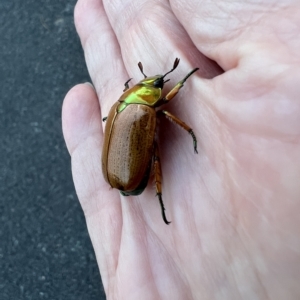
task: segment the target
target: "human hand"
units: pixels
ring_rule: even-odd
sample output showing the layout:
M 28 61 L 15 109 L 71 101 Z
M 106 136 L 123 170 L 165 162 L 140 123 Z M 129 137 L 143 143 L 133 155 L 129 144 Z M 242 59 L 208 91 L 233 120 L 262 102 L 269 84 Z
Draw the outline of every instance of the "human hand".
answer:
M 63 109 L 63 130 L 68 149 L 72 158 L 72 169 L 76 190 L 86 217 L 87 224 L 99 265 L 107 299 L 300 299 L 300 259 L 300 214 L 300 160 L 299 45 L 299 3 L 272 4 L 247 1 L 242 3 L 221 1 L 122 1 L 79 0 L 75 12 L 75 22 L 85 53 L 88 68 L 96 90 L 85 84 L 74 87 L 65 98 Z M 123 198 L 117 190 L 112 190 L 102 177 L 101 156 L 103 136 L 102 117 L 107 116 L 109 109 L 122 93 L 124 82 L 132 76 L 134 84 L 142 78 L 136 62 L 141 61 L 148 76 L 169 71 L 175 57 L 182 58 L 179 66 L 169 77 L 168 89 L 195 67 L 201 68 L 185 84 L 178 95 L 165 107 L 192 127 L 198 139 L 198 155 L 194 155 L 190 135 L 164 120 L 160 122 L 160 152 L 163 176 L 163 195 L 167 218 L 173 222 L 168 226 L 163 223 L 154 187 L 151 182 L 141 196 Z M 204 56 L 217 62 L 224 74 L 217 65 Z

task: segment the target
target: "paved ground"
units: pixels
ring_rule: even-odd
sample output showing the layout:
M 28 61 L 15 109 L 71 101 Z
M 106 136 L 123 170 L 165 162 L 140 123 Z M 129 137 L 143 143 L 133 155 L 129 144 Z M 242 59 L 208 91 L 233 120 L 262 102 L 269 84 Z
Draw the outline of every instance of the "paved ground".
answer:
M 83 53 L 73 23 L 73 10 L 76 0 L 45 0 L 41 1 L 27 0 L 0 0 L 0 189 L 0 300 L 36 299 L 93 300 L 105 299 L 93 250 L 87 232 L 83 215 L 74 190 L 70 169 L 70 159 L 63 140 L 61 128 L 61 107 L 64 96 L 70 87 L 77 83 L 89 80 L 83 57 Z

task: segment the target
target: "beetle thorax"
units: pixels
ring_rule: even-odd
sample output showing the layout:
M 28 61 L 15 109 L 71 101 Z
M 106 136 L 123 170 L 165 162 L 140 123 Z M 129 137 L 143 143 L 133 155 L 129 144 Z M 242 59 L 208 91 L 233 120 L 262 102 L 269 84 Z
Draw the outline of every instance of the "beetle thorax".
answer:
M 137 84 L 128 90 L 120 97 L 119 101 L 125 102 L 124 105 L 135 104 L 144 104 L 150 106 L 156 106 L 157 102 L 161 99 L 161 93 L 163 85 L 163 79 L 162 75 L 156 75 L 158 76 L 148 77 L 142 80 Z

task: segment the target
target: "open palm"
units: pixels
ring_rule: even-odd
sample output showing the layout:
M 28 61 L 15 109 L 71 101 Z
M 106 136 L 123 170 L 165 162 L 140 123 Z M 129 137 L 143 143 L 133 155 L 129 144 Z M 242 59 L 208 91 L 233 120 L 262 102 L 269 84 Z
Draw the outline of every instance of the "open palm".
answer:
M 279 6 L 249 1 L 241 3 L 222 1 L 175 0 L 171 1 L 138 0 L 122 1 L 79 0 L 75 12 L 75 22 L 85 53 L 87 64 L 95 89 L 86 84 L 77 85 L 66 96 L 63 109 L 63 127 L 65 139 L 72 158 L 72 168 L 76 190 L 83 209 L 99 265 L 107 299 L 300 299 L 300 259 L 300 125 L 300 89 L 299 52 L 300 40 L 296 38 L 299 26 L 300 3 Z M 177 126 L 163 119 L 159 123 L 159 143 L 163 177 L 163 195 L 167 218 L 173 222 L 168 226 L 163 223 L 153 183 L 149 183 L 143 194 L 135 197 L 122 197 L 117 190 L 112 190 L 102 177 L 101 158 L 103 138 L 103 124 L 101 120 L 121 94 L 126 80 L 131 77 L 133 84 L 143 78 L 136 64 L 141 61 L 148 76 L 165 73 L 171 68 L 176 56 L 182 59 L 176 71 L 168 75 L 171 80 L 165 87 L 168 91 L 193 68 L 200 67 L 199 71 L 189 78 L 177 96 L 165 108 L 192 127 L 198 139 L 198 155 L 194 154 L 191 137 Z

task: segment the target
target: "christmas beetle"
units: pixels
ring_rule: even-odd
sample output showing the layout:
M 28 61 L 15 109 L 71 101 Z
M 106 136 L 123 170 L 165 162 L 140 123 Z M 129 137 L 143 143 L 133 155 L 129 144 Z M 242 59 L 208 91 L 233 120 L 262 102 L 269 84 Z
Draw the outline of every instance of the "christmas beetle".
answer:
M 177 83 L 165 97 L 162 96 L 162 90 L 165 83 L 170 80 L 165 80 L 166 75 L 174 71 L 178 65 L 180 60 L 176 57 L 172 69 L 163 75 L 159 75 L 148 77 L 144 74 L 142 63 L 138 62 L 138 66 L 144 78 L 134 86 L 130 88 L 128 83 L 131 79 L 126 82 L 124 92 L 119 99 L 112 107 L 107 117 L 103 119 L 106 123 L 102 156 L 102 170 L 105 180 L 109 183 L 112 188 L 118 189 L 123 196 L 139 195 L 143 192 L 147 185 L 151 169 L 153 166 L 155 179 L 156 193 L 160 203 L 163 221 L 167 224 L 171 223 L 166 219 L 165 210 L 162 198 L 162 189 L 161 184 L 162 176 L 157 143 L 155 135 L 157 122 L 157 117 L 164 116 L 168 119 L 174 122 L 187 131 L 192 136 L 194 150 L 197 154 L 197 141 L 193 131 L 188 125 L 170 113 L 165 110 L 156 110 L 156 108 L 169 102 L 178 92 L 182 88 L 184 83 L 198 68 L 194 69 L 185 76 L 182 80 Z

